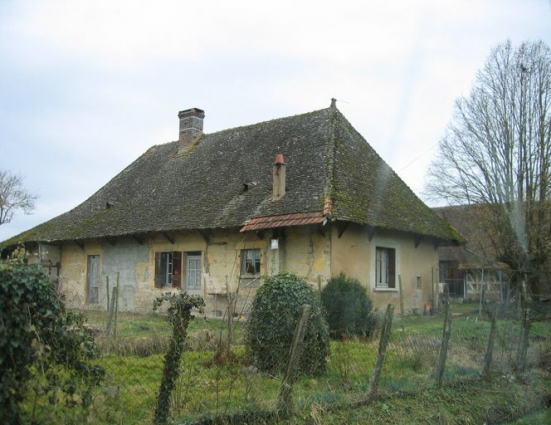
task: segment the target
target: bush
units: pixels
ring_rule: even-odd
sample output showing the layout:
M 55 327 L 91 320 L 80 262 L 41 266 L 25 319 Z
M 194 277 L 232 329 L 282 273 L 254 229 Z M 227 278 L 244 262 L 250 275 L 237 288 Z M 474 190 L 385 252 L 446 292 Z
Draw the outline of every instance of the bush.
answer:
M 327 319 L 331 333 L 334 337 L 339 338 L 346 334 L 363 335 L 369 335 L 372 331 L 374 327 L 374 319 L 371 314 L 372 304 L 365 287 L 361 285 L 358 279 L 348 278 L 343 272 L 336 277 L 331 278 L 328 283 L 323 289 L 321 293 L 321 299 L 326 312 Z
M 259 370 L 274 374 L 284 372 L 287 362 L 290 348 L 303 304 L 308 304 L 312 306 L 299 365 L 299 373 L 315 376 L 321 375 L 326 369 L 326 359 L 329 354 L 328 326 L 324 317 L 319 297 L 305 280 L 289 273 L 282 273 L 268 278 L 258 291 L 252 303 L 250 317 L 247 325 L 246 342 L 251 361 Z
M 101 367 L 93 365 L 90 361 L 97 353 L 92 335 L 85 329 L 83 317 L 66 311 L 52 283 L 39 267 L 31 266 L 20 260 L 10 260 L 0 263 L 0 422 L 8 424 L 21 422 L 25 414 L 32 417 L 25 418 L 24 422 L 39 423 L 35 415 L 42 415 L 52 420 L 51 413 L 63 414 L 63 404 L 70 409 L 79 406 L 85 410 L 91 405 L 92 389 L 99 384 L 105 372 Z M 34 390 L 34 406 L 43 406 L 29 414 L 21 408 L 22 401 L 27 397 L 33 397 Z M 32 380 L 32 389 L 28 384 Z

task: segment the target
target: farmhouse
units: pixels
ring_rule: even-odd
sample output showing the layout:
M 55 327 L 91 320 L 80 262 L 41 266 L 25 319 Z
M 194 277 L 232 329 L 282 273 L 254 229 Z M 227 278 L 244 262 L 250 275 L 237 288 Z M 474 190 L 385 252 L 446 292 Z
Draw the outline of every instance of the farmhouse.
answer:
M 70 306 L 106 309 L 108 278 L 112 289 L 118 278 L 120 293 L 119 309 L 146 312 L 151 310 L 154 299 L 163 291 L 179 288 L 204 297 L 208 314 L 221 315 L 231 294 L 237 298 L 237 311 L 244 312 L 265 276 L 288 270 L 303 276 L 316 288 L 324 286 L 329 278 L 342 272 L 359 279 L 367 288 L 376 307 L 399 302 L 400 282 L 406 311 L 419 309 L 434 296 L 434 284 L 438 278 L 438 245 L 462 242 L 462 236 L 424 204 L 390 168 L 338 110 L 333 99 L 330 108 L 209 134 L 203 133 L 204 111 L 194 108 L 180 112 L 179 140 L 153 146 L 87 200 L 72 210 L 2 243 L 4 257 L 23 243 L 58 279 L 58 286 Z

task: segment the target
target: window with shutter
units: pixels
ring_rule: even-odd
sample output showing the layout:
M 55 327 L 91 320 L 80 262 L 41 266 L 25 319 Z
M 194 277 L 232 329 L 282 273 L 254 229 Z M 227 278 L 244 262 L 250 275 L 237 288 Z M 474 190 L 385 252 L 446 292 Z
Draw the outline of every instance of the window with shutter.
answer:
M 181 273 L 182 268 L 181 261 L 182 257 L 180 252 L 174 251 L 176 252 L 159 252 L 155 253 L 155 287 L 160 288 L 181 287 L 181 282 L 182 278 Z
M 162 275 L 161 260 L 161 254 L 162 253 L 159 252 L 155 253 L 155 287 L 157 288 L 161 288 Z
M 171 278 L 172 287 L 181 287 L 181 279 L 182 281 L 181 272 L 181 253 L 179 252 L 173 252 L 172 255 L 172 280 Z

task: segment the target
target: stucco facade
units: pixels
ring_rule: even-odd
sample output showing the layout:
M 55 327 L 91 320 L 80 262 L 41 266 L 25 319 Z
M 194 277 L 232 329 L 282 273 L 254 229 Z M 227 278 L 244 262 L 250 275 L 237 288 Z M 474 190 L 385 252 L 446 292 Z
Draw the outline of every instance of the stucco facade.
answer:
M 165 291 L 174 289 L 169 287 L 158 288 L 155 284 L 155 254 L 159 252 L 182 252 L 182 289 L 192 294 L 202 295 L 207 305 L 205 311 L 210 317 L 223 315 L 228 303 L 228 293 L 237 294 L 236 312 L 246 314 L 248 307 L 264 277 L 283 271 L 289 271 L 304 277 L 316 289 L 322 288 L 330 278 L 342 272 L 357 279 L 367 288 L 375 307 L 382 309 L 389 303 L 400 306 L 398 279 L 394 288 L 379 288 L 376 284 L 376 247 L 392 248 L 396 251 L 395 265 L 396 275 L 401 277 L 404 305 L 406 313 L 422 309 L 424 303 L 431 299 L 433 274 L 438 265 L 438 255 L 432 240 L 416 242 L 415 237 L 401 232 L 380 230 L 371 235 L 367 226 L 352 224 L 342 233 L 336 225 L 288 227 L 278 235 L 276 247 L 272 231 L 239 233 L 239 229 L 219 230 L 206 234 L 193 231 L 176 233 L 169 236 L 155 234 L 146 239 L 120 238 L 114 243 L 104 240 L 92 240 L 80 245 L 65 242 L 60 249 L 61 265 L 59 287 L 69 307 L 100 309 L 107 309 L 107 278 L 111 289 L 119 282 L 119 310 L 144 313 L 151 312 L 154 299 Z M 242 279 L 243 250 L 260 250 L 260 278 L 251 284 L 251 280 Z M 192 288 L 186 287 L 185 257 L 188 252 L 201 257 L 200 286 Z M 98 299 L 90 301 L 89 291 L 90 255 L 99 257 Z
M 379 309 L 384 309 L 388 303 L 395 305 L 398 313 L 400 303 L 399 278 L 402 282 L 402 292 L 404 308 L 406 314 L 417 311 L 421 312 L 425 303 L 432 302 L 434 281 L 437 277 L 438 263 L 438 254 L 434 240 L 429 238 L 418 240 L 412 235 L 398 231 L 378 229 L 374 234 L 370 234 L 369 227 L 351 224 L 339 239 L 336 226 L 332 232 L 332 241 L 331 270 L 333 276 L 342 272 L 357 279 L 367 288 L 375 307 Z M 394 288 L 383 288 L 377 287 L 375 275 L 377 267 L 375 263 L 377 247 L 394 249 L 396 254 L 395 263 L 396 282 Z

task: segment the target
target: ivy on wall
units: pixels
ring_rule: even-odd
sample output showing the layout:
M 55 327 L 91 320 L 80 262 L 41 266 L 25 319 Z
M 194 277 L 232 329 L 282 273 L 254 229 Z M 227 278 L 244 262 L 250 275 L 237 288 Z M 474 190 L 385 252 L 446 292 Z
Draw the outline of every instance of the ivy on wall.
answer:
M 84 326 L 84 316 L 66 311 L 63 303 L 55 289 L 53 282 L 43 273 L 40 267 L 27 264 L 23 259 L 0 261 L 0 422 L 6 424 L 36 421 L 38 413 L 36 406 L 38 397 L 45 398 L 53 409 L 62 406 L 68 408 L 79 407 L 84 415 L 92 400 L 92 391 L 101 381 L 105 372 L 101 367 L 93 364 L 92 360 L 97 354 L 93 336 Z M 23 399 L 34 399 L 34 408 L 29 411 L 21 407 Z M 44 414 L 44 406 L 40 411 Z

